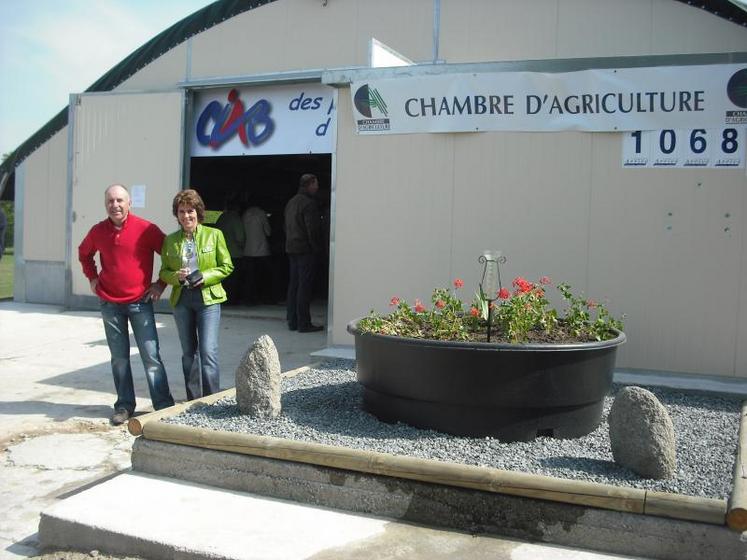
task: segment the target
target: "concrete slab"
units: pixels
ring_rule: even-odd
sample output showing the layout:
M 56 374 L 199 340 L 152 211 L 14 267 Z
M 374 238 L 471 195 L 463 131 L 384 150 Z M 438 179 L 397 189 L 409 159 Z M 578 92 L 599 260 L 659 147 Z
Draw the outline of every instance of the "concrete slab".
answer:
M 135 554 L 149 558 L 265 560 L 395 558 L 412 560 L 465 558 L 476 559 L 548 559 L 605 560 L 615 558 L 631 558 L 495 538 L 429 528 L 261 497 L 136 473 L 126 473 L 68 499 L 43 512 L 40 527 L 41 542 L 83 550 L 95 549 L 114 554 Z M 133 503 L 155 505 L 141 508 L 121 507 Z
M 702 560 L 747 558 L 747 545 L 738 534 L 721 525 L 680 520 L 525 497 L 311 464 L 156 441 L 141 436 L 135 441 L 132 459 L 134 471 L 265 496 L 388 518 L 441 528 L 599 551 L 608 554 L 627 554 L 663 560 Z
M 59 306 L 0 301 L 0 472 L 0 559 L 18 559 L 38 554 L 38 528 L 40 512 L 75 490 L 97 482 L 129 467 L 132 439 L 124 427 L 112 427 L 108 423 L 115 397 L 107 347 L 100 315 L 97 311 L 71 311 Z M 325 347 L 325 333 L 296 333 L 287 330 L 281 305 L 257 308 L 234 308 L 222 318 L 220 336 L 221 384 L 224 389 L 233 386 L 235 368 L 246 349 L 259 335 L 269 334 L 277 345 L 283 370 L 293 369 L 311 362 L 310 353 Z M 171 314 L 156 314 L 156 320 L 162 352 L 174 397 L 179 401 L 186 397 L 180 368 L 181 350 Z M 142 366 L 133 340 L 132 361 L 138 412 L 152 411 Z M 317 306 L 314 311 L 317 321 L 323 314 L 323 307 Z

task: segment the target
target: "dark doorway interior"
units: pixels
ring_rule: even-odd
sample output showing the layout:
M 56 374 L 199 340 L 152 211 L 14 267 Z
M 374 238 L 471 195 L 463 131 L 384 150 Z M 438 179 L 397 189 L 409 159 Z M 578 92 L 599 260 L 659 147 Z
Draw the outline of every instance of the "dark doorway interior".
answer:
M 305 154 L 294 155 L 211 157 L 192 157 L 190 168 L 190 186 L 199 192 L 209 210 L 220 211 L 224 209 L 225 201 L 230 197 L 235 197 L 241 205 L 242 212 L 250 202 L 261 207 L 268 215 L 272 232 L 269 240 L 272 254 L 270 290 L 273 302 L 280 303 L 285 302 L 288 280 L 288 264 L 284 248 L 283 211 L 288 200 L 297 192 L 300 175 L 313 172 L 319 179 L 318 201 L 322 215 L 326 250 L 319 261 L 313 298 L 326 301 L 328 297 L 330 190 L 331 184 L 331 154 Z

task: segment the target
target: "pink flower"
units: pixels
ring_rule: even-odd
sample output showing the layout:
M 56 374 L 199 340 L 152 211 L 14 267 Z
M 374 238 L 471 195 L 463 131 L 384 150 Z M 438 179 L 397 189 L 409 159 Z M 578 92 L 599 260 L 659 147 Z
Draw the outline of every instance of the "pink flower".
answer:
M 540 283 L 544 285 L 548 285 L 551 284 L 551 279 L 547 276 L 542 276 L 539 281 Z
M 455 288 L 458 289 L 463 287 L 464 283 L 462 279 L 456 278 L 453 283 Z
M 398 306 L 400 302 L 400 298 L 396 297 L 392 297 L 390 301 L 390 306 Z
M 416 299 L 415 302 L 414 309 L 416 313 L 420 313 L 424 312 L 426 308 L 425 307 L 419 299 Z
M 443 309 L 445 306 L 446 305 L 444 301 L 439 299 L 435 302 L 435 306 L 439 309 Z
M 479 310 L 475 307 L 474 306 L 470 308 L 470 313 L 472 317 L 478 317 L 480 314 Z
M 598 303 L 596 302 L 592 299 L 588 299 L 586 302 L 587 307 L 590 309 L 595 309 L 597 306 L 598 308 Z
M 498 298 L 503 299 L 508 299 L 510 297 L 510 293 L 508 289 L 506 288 L 501 288 L 498 293 Z

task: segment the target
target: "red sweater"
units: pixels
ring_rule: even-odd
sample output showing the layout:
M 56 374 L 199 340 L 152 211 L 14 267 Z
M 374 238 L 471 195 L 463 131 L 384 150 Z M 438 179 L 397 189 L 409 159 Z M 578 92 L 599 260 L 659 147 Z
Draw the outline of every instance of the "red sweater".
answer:
M 110 219 L 103 220 L 92 227 L 78 248 L 78 256 L 85 276 L 90 280 L 98 278 L 96 290 L 98 296 L 107 301 L 114 303 L 131 303 L 141 299 L 151 283 L 153 274 L 153 253 L 160 254 L 165 235 L 157 226 L 133 214 L 129 213 L 121 229 L 117 230 Z M 102 270 L 98 273 L 94 256 L 98 251 Z

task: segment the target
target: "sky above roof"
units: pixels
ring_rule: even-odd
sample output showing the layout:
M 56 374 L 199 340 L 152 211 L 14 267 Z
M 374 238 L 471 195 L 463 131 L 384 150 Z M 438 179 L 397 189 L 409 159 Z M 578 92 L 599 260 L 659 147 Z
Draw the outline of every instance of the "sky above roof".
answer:
M 68 104 L 69 94 L 83 91 L 125 57 L 166 28 L 215 0 L 0 0 L 0 146 L 0 154 L 10 153 Z

